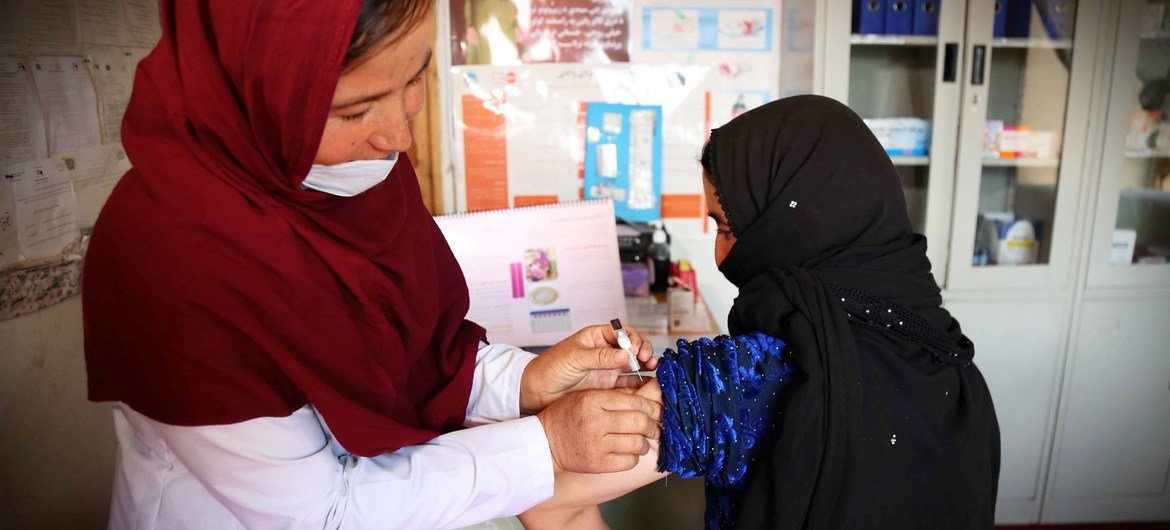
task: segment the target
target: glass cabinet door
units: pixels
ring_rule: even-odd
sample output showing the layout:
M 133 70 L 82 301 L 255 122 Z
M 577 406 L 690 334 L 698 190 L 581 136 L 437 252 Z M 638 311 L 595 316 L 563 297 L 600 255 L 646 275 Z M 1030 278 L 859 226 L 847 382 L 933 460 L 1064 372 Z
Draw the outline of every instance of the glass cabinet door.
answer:
M 846 103 L 866 121 L 890 156 L 901 178 L 907 206 L 915 230 L 927 236 L 937 281 L 942 282 L 950 220 L 951 174 L 954 165 L 958 122 L 956 114 L 960 90 L 958 79 L 964 12 L 960 3 L 925 0 L 883 0 L 879 1 L 829 0 L 826 16 L 825 94 Z
M 1095 285 L 1170 285 L 1170 128 L 1170 0 L 1148 0 L 1122 3 L 1113 63 L 1105 152 L 1102 158 L 1101 179 L 1091 256 L 1089 283 Z
M 1089 96 L 1098 3 L 1072 0 L 1041 0 L 1002 2 L 991 0 L 973 0 L 968 3 L 967 62 L 961 108 L 960 144 L 951 266 L 950 287 L 1053 287 L 1066 283 L 1071 266 L 1076 198 L 1080 181 Z

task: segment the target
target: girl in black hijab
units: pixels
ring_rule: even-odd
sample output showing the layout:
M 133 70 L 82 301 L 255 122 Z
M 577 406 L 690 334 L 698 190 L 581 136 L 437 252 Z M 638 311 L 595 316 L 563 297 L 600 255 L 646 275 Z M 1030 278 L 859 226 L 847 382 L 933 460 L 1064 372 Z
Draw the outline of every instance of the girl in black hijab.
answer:
M 758 107 L 712 132 L 702 158 L 711 213 L 718 226 L 716 257 L 722 273 L 740 289 L 728 319 L 732 335 L 761 331 L 787 342 L 785 356 L 802 374 L 783 393 L 774 441 L 758 454 L 736 519 L 739 528 L 992 528 L 999 466 L 999 432 L 992 401 L 982 375 L 972 362 L 973 346 L 962 334 L 958 323 L 941 305 L 940 291 L 930 271 L 925 238 L 911 229 L 899 178 L 887 155 L 862 121 L 845 105 L 820 96 L 797 96 Z
M 941 303 L 940 291 L 930 271 L 925 238 L 912 231 L 898 176 L 887 155 L 864 123 L 846 106 L 822 96 L 798 96 L 760 106 L 712 132 L 702 157 L 709 210 L 719 227 L 714 249 L 721 272 L 740 289 L 727 321 L 734 338 L 703 339 L 666 352 L 657 379 L 637 392 L 664 403 L 662 447 L 630 471 L 612 476 L 558 475 L 554 499 L 520 518 L 530 527 L 553 528 L 604 525 L 595 509 L 580 508 L 613 498 L 658 478 L 646 460 L 657 459 L 659 470 L 708 479 L 707 527 L 802 529 L 910 529 L 993 528 L 999 465 L 999 430 L 985 380 L 972 362 L 973 346 Z M 743 381 L 761 377 L 777 393 L 751 391 Z M 757 443 L 754 428 L 761 417 L 771 420 Z

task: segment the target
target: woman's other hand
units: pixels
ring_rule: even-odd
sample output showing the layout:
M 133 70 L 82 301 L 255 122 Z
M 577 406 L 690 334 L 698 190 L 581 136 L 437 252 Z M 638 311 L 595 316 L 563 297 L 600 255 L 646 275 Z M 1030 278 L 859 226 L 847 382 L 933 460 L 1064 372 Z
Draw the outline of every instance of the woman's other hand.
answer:
M 520 411 L 525 414 L 533 414 L 543 409 L 559 398 L 574 391 L 592 389 L 608 389 L 618 387 L 635 388 L 642 384 L 638 377 L 620 375 L 628 371 L 628 356 L 618 345 L 616 333 L 608 326 L 599 325 L 586 327 L 547 350 L 529 363 L 522 375 L 520 397 Z M 650 371 L 657 367 L 657 360 L 653 355 L 653 347 L 633 328 L 625 327 L 631 342 L 631 351 L 635 353 L 642 367 Z
M 659 404 L 628 389 L 578 391 L 558 400 L 537 414 L 547 437 L 556 472 L 567 471 L 581 473 L 605 473 L 629 470 L 637 465 L 640 456 L 649 453 L 650 447 L 648 439 L 658 439 L 660 435 L 661 408 Z

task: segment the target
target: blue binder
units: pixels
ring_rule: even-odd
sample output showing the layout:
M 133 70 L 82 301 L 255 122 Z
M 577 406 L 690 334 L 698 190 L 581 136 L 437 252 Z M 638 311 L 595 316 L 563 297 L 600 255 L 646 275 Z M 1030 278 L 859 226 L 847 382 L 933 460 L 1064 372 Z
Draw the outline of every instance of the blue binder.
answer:
M 1029 30 L 1033 8 L 1033 4 L 1032 0 L 1006 0 L 1006 19 L 1004 36 L 1016 38 L 1026 38 L 1030 36 Z
M 913 28 L 913 0 L 887 0 L 885 22 L 885 33 L 893 35 L 907 35 L 912 34 Z
M 855 4 L 855 13 L 858 23 L 856 29 L 856 33 L 867 34 L 881 34 L 885 33 L 885 15 L 887 0 L 857 0 Z
M 913 34 L 918 35 L 938 35 L 939 12 L 941 5 L 941 0 L 914 0 L 913 29 Z
M 1067 39 L 1072 37 L 1075 20 L 1076 2 L 1072 0 L 1036 0 L 1038 11 L 1049 38 L 1056 39 Z
M 994 3 L 994 7 L 995 11 L 994 15 L 993 36 L 996 37 L 1005 37 L 1007 9 L 1005 4 L 1007 0 L 996 0 Z

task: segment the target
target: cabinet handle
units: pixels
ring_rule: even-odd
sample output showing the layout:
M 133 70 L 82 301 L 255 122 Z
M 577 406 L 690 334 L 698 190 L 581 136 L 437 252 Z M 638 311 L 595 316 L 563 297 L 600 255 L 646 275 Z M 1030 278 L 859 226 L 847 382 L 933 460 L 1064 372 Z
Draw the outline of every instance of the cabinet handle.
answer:
M 942 82 L 952 83 L 956 81 L 957 67 L 958 43 L 945 43 L 943 71 L 942 78 Z
M 986 50 L 986 46 L 982 45 L 975 45 L 973 48 L 972 61 L 971 84 L 976 86 L 984 84 L 984 65 Z

